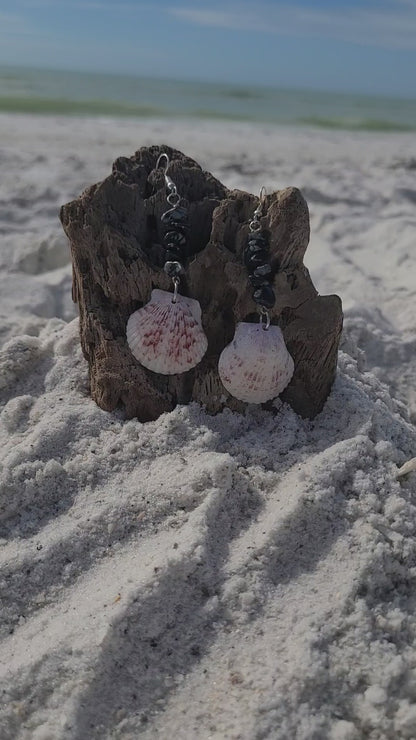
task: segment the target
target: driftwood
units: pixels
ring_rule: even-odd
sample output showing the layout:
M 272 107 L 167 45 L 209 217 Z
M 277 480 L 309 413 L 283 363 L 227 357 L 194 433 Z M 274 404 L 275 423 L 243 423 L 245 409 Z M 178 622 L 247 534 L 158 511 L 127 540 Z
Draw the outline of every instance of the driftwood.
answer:
M 79 306 L 82 349 L 89 364 L 91 395 L 101 408 L 111 411 L 122 404 L 127 417 L 137 416 L 141 421 L 153 420 L 179 403 L 199 401 L 213 414 L 226 406 L 242 411 L 246 404 L 232 398 L 222 386 L 217 370 L 218 355 L 233 336 L 236 323 L 242 320 L 258 320 L 242 258 L 248 232 L 248 223 L 258 202 L 254 196 L 241 191 L 230 191 L 189 157 L 167 146 L 141 148 L 132 158 L 121 157 L 114 162 L 112 174 L 102 182 L 89 188 L 76 200 L 61 207 L 61 220 L 71 245 L 73 265 L 73 299 Z M 287 346 L 295 361 L 295 371 L 292 381 L 281 397 L 302 416 L 313 417 L 322 409 L 334 379 L 342 320 L 341 301 L 336 295 L 319 297 L 302 262 L 309 238 L 309 218 L 307 204 L 297 188 L 288 188 L 266 197 L 262 227 L 269 234 L 271 263 L 275 271 L 274 284 L 277 300 L 270 319 L 282 328 Z M 166 209 L 166 193 L 162 169 L 154 170 L 157 158 L 162 150 L 170 156 L 169 173 L 189 210 L 189 246 L 192 256 L 179 292 L 197 299 L 201 305 L 203 326 L 209 342 L 207 354 L 197 367 L 181 375 L 163 377 L 145 369 L 133 357 L 126 342 L 125 329 L 129 315 L 148 301 L 153 286 L 171 291 L 171 281 L 163 271 L 162 227 L 160 217 Z

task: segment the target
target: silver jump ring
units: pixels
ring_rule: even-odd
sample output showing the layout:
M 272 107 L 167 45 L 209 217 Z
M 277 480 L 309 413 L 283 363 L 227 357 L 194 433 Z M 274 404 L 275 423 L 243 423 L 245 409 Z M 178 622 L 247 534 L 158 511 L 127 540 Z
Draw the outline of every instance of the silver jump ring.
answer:
M 262 306 L 260 309 L 260 316 L 259 320 L 261 325 L 262 325 L 263 330 L 268 330 L 270 326 L 270 316 L 268 311 Z M 265 323 L 263 325 L 263 319 L 265 319 Z
M 176 303 L 177 301 L 178 289 L 180 281 L 178 277 L 174 276 L 172 280 L 173 280 L 174 288 L 172 300 L 172 303 Z
M 249 224 L 249 228 L 250 232 L 254 232 L 259 231 L 261 230 L 261 226 L 260 221 L 256 218 L 254 218 Z
M 179 203 L 181 199 L 181 198 L 177 191 L 175 186 L 175 188 L 167 197 L 167 201 L 171 206 L 176 207 Z

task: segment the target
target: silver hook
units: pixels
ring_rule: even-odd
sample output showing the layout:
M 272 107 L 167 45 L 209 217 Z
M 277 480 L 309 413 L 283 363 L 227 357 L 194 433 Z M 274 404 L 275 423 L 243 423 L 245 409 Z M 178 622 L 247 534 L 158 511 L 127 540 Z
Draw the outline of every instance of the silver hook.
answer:
M 164 157 L 166 160 L 166 164 L 163 170 L 164 177 L 166 186 L 169 191 L 169 194 L 167 198 L 169 204 L 174 206 L 178 204 L 180 200 L 180 196 L 178 195 L 176 186 L 171 178 L 167 174 L 167 170 L 170 164 L 169 158 L 167 154 L 163 152 L 159 156 L 157 160 L 155 168 L 158 169 L 161 161 Z
M 157 160 L 155 167 L 157 170 L 160 166 L 160 163 L 163 158 L 167 159 L 166 160 L 166 165 L 164 169 L 164 173 L 165 175 L 169 166 L 170 162 L 169 158 L 167 154 L 163 152 L 163 153 L 160 154 Z
M 259 216 L 261 216 L 263 212 L 263 207 L 265 202 L 266 194 L 266 189 L 263 185 L 260 190 L 259 199 L 259 203 L 253 214 L 253 220 L 257 220 Z
M 250 233 L 257 232 L 261 230 L 260 216 L 262 216 L 264 203 L 265 203 L 266 192 L 266 188 L 262 185 L 260 192 L 259 199 L 259 203 L 254 211 L 252 219 L 249 224 Z

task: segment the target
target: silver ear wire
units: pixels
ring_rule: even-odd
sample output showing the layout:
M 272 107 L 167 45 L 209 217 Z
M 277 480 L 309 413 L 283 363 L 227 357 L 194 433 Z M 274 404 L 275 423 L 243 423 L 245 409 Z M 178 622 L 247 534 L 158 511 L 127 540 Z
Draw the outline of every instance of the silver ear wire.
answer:
M 263 214 L 263 210 L 265 202 L 266 192 L 266 188 L 262 185 L 260 192 L 259 199 L 259 203 L 255 210 L 253 214 L 252 220 L 250 221 L 249 226 L 251 232 L 258 232 L 261 228 L 260 218 Z
M 163 158 L 167 159 L 166 160 L 166 164 L 164 172 L 165 174 L 170 162 L 168 155 L 164 152 L 160 154 L 157 160 L 155 167 L 157 170 L 160 166 L 160 163 Z
M 180 197 L 177 191 L 177 187 L 173 181 L 167 173 L 170 162 L 168 155 L 165 153 L 161 153 L 158 158 L 155 167 L 157 170 L 160 166 L 161 159 L 166 159 L 166 165 L 164 166 L 163 173 L 165 181 L 166 187 L 169 191 L 169 193 L 167 197 L 167 201 L 170 205 L 174 206 L 178 205 L 180 201 Z

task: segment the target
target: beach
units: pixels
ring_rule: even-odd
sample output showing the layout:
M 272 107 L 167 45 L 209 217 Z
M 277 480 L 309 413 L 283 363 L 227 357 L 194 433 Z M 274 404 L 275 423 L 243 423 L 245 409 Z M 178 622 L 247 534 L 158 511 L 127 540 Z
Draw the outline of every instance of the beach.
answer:
M 150 118 L 74 117 L 0 113 L 0 340 L 2 347 L 0 363 L 0 626 L 1 740 L 75 740 L 157 738 L 253 740 L 377 740 L 416 737 L 416 618 L 414 613 L 416 569 L 416 472 L 398 478 L 399 467 L 416 455 L 416 187 L 416 145 L 413 133 L 332 130 L 248 122 Z M 190 155 L 228 187 L 254 192 L 297 186 L 310 208 L 311 240 L 304 260 L 319 294 L 339 294 L 345 316 L 336 381 L 323 410 L 313 421 L 300 418 L 283 403 L 275 416 L 253 404 L 242 415 L 226 410 L 214 417 L 192 403 L 145 424 L 103 411 L 89 398 L 87 365 L 80 349 L 76 306 L 72 303 L 70 251 L 58 219 L 59 207 L 108 175 L 115 157 L 129 156 L 140 147 L 164 142 Z

